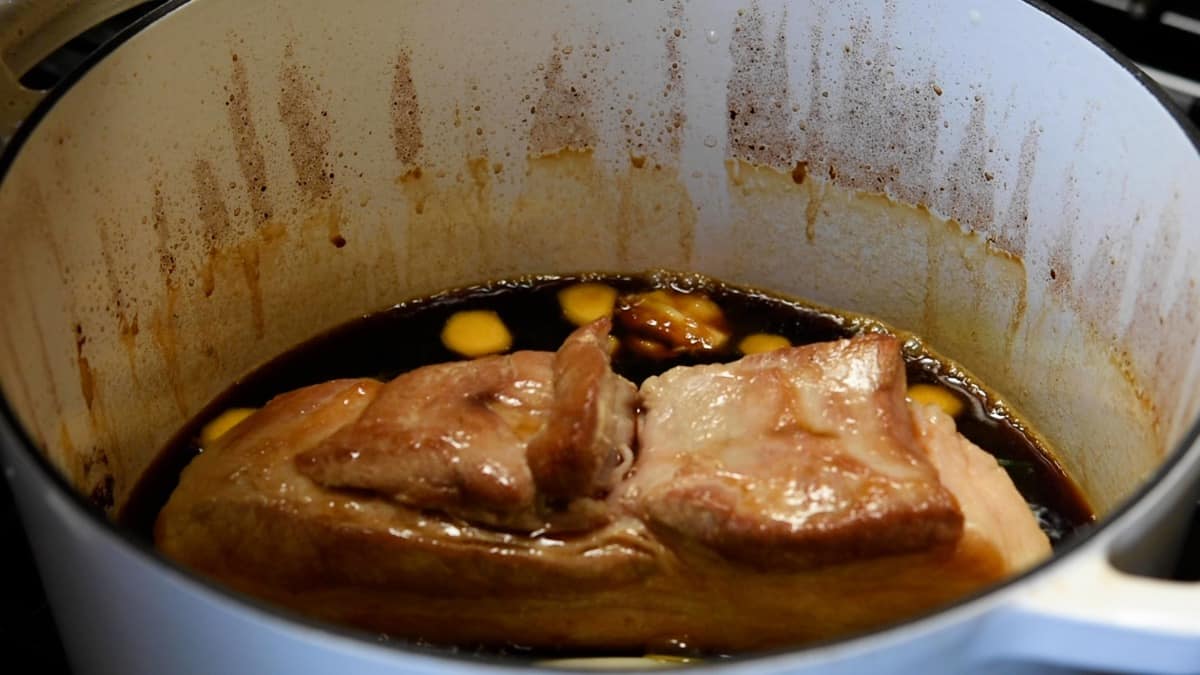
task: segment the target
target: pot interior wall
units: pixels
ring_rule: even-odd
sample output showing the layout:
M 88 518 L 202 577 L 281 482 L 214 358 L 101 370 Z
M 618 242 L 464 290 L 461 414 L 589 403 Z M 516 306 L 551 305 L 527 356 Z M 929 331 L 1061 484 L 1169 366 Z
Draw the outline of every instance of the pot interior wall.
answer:
M 667 3 L 368 1 L 350 3 L 193 0 L 121 45 L 66 92 L 24 141 L 0 187 L 0 375 L 5 398 L 38 448 L 83 492 L 109 511 L 119 508 L 139 474 L 176 429 L 241 374 L 320 330 L 410 297 L 493 278 L 533 273 L 690 269 L 870 314 L 916 332 L 1000 391 L 1056 445 L 1061 460 L 1101 511 L 1112 507 L 1154 469 L 1196 416 L 1196 269 L 1183 264 L 1200 250 L 1199 194 L 1200 159 L 1190 141 L 1138 81 L 1087 41 L 1021 1 L 959 2 Z

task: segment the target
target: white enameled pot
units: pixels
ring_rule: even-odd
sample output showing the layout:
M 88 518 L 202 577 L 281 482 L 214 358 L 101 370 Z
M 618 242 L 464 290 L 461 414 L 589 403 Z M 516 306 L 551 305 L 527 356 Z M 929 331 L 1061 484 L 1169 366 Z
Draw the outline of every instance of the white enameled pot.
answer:
M 0 5 L 4 119 L 24 119 L 0 159 L 0 434 L 5 472 L 16 494 L 71 662 L 79 673 L 368 673 L 505 669 L 507 664 L 403 647 L 309 622 L 211 586 L 154 554 L 140 539 L 111 523 L 138 477 L 174 431 L 240 375 L 321 330 L 407 298 L 490 279 L 535 273 L 685 269 L 867 313 L 916 332 L 991 385 L 1053 441 L 1060 461 L 1098 509 L 1100 525 L 1027 574 L 954 606 L 883 631 L 813 648 L 719 663 L 727 670 L 845 672 L 1011 670 L 1062 667 L 1172 673 L 1200 672 L 1200 587 L 1148 577 L 1172 558 L 1200 480 L 1200 288 L 1200 154 L 1195 131 L 1164 105 L 1160 92 L 1124 60 L 1043 8 L 1015 0 L 833 0 L 733 2 L 170 0 L 125 32 L 45 98 L 18 88 L 14 78 L 54 44 L 31 27 L 63 34 L 129 2 Z

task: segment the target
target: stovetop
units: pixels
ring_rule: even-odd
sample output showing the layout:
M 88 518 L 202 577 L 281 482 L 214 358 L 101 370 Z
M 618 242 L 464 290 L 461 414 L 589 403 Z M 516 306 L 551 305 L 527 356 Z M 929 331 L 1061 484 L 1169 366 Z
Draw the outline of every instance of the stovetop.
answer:
M 1196 0 L 1045 0 L 1049 4 L 1081 22 L 1131 58 L 1163 85 L 1182 109 L 1200 126 L 1200 23 L 1200 3 Z M 0 538 L 10 586 L 0 602 L 0 648 L 8 664 L 29 664 L 30 672 L 61 673 L 69 672 L 62 648 L 7 482 L 0 480 Z M 156 0 L 113 19 L 72 41 L 21 79 L 27 86 L 50 88 L 88 54 L 138 16 L 162 3 Z M 1175 578 L 1200 581 L 1200 503 L 1191 520 L 1191 533 L 1180 557 Z

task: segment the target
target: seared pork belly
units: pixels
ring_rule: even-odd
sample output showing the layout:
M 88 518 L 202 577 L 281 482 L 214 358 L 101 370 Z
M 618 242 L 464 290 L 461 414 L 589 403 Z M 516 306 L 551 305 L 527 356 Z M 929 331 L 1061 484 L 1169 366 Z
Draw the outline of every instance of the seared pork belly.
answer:
M 952 547 L 962 532 L 962 516 L 957 502 L 917 443 L 905 398 L 905 370 L 895 339 L 871 334 L 858 339 L 809 345 L 748 356 L 734 363 L 674 368 L 643 383 L 639 468 L 626 489 L 628 505 L 655 528 L 709 547 L 730 559 L 771 569 L 799 569 L 873 556 Z
M 279 396 L 193 460 L 156 524 L 156 543 L 167 556 L 243 591 L 325 619 L 432 642 L 565 648 L 656 649 L 676 640 L 709 651 L 735 651 L 795 645 L 877 627 L 943 604 L 1034 563 L 1050 549 L 1020 495 L 992 457 L 956 433 L 952 420 L 936 409 L 907 403 L 900 345 L 891 337 L 867 336 L 750 356 L 729 364 L 677 368 L 645 381 L 635 415 L 633 386 L 612 372 L 605 349 L 606 321 L 577 330 L 556 354 L 530 352 L 420 368 L 389 382 L 342 379 Z M 638 455 L 631 457 L 636 415 Z
M 606 495 L 632 460 L 634 385 L 611 371 L 605 341 L 609 324 L 605 321 L 574 331 L 557 354 L 530 351 L 425 367 L 402 375 L 381 387 L 376 398 L 361 414 L 326 439 L 297 456 L 298 469 L 321 486 L 374 492 L 413 508 L 439 511 L 475 523 L 523 531 L 543 530 L 556 525 L 578 527 L 603 516 L 603 505 L 586 501 Z M 565 513 L 556 513 L 547 503 L 552 500 L 568 505 Z

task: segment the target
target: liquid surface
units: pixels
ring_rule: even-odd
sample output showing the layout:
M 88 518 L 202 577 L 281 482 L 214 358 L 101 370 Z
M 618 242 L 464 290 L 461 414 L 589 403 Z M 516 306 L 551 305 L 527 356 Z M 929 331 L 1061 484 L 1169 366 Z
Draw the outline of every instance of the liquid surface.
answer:
M 371 377 L 386 380 L 417 367 L 461 358 L 443 346 L 440 335 L 447 318 L 458 310 L 485 309 L 497 312 L 512 334 L 512 350 L 555 350 L 575 327 L 563 317 L 557 294 L 563 288 L 581 280 L 577 277 L 557 277 L 494 283 L 431 296 L 353 321 L 287 352 L 234 385 L 178 433 L 137 485 L 119 519 L 138 533 L 151 538 L 154 520 L 177 484 L 180 472 L 198 452 L 199 428 L 221 412 L 234 407 L 260 407 L 277 394 L 336 378 Z M 909 384 L 932 383 L 951 389 L 966 405 L 956 421 L 960 433 L 999 459 L 1055 547 L 1095 518 L 1084 497 L 1027 427 L 994 399 L 980 383 L 972 381 L 958 366 L 921 351 L 918 341 L 908 340 L 905 351 Z M 705 278 L 663 275 L 587 277 L 610 285 L 625 293 L 661 288 L 704 292 L 720 306 L 733 335 L 727 348 L 699 356 L 683 355 L 665 359 L 642 358 L 626 348 L 616 352 L 612 368 L 636 384 L 671 367 L 707 362 L 725 362 L 741 358 L 735 347 L 743 336 L 758 333 L 782 334 L 794 345 L 833 340 L 865 331 L 886 330 L 878 323 L 853 315 L 832 312 L 769 294 L 725 285 Z M 618 326 L 613 333 L 620 337 L 623 330 Z

